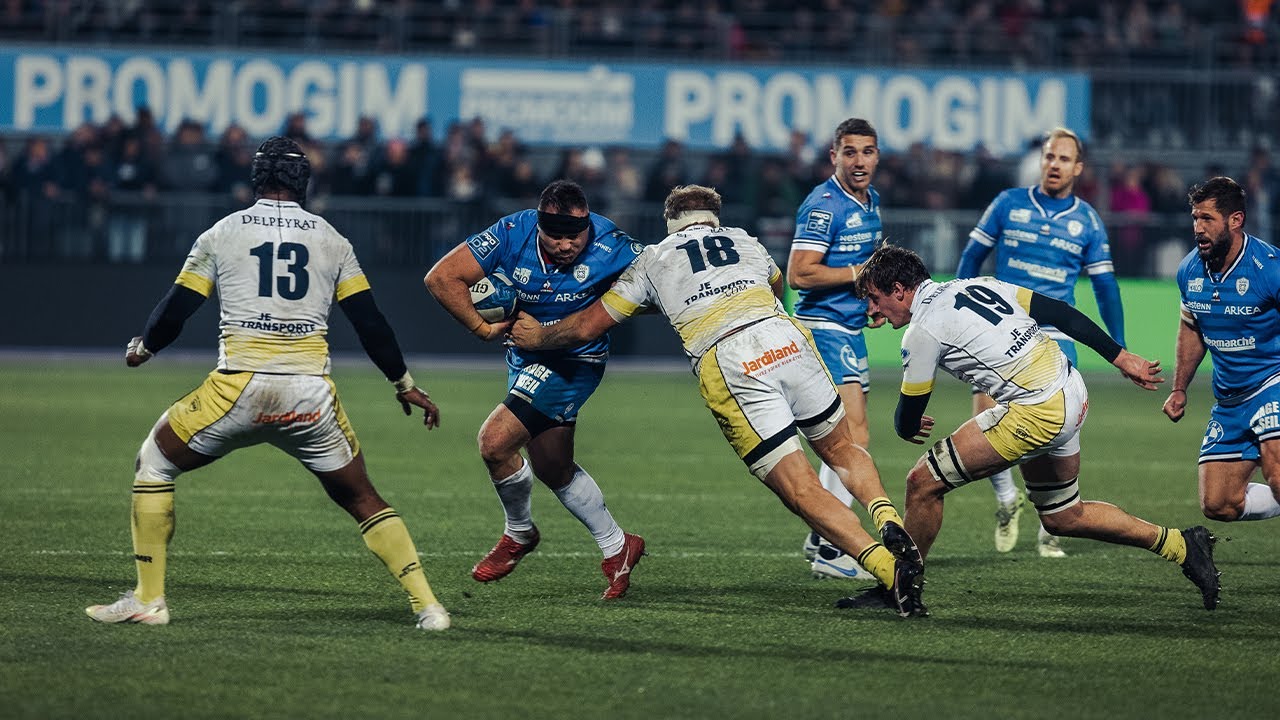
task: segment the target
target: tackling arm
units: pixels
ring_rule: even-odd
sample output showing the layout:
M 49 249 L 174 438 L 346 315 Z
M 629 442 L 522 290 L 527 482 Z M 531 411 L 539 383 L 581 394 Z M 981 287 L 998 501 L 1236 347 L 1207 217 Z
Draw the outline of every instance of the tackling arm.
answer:
M 1206 353 L 1207 348 L 1197 326 L 1184 316 L 1180 323 L 1176 342 L 1174 379 L 1171 391 L 1161 410 L 1175 423 L 1183 417 L 1187 403 L 1187 390 L 1196 372 Z
M 544 326 L 536 319 L 524 312 L 519 313 L 517 320 L 509 331 L 512 342 L 518 347 L 525 350 L 537 350 L 572 347 L 580 345 L 599 337 L 619 323 L 610 313 L 602 300 L 598 300 L 591 305 L 554 324 Z
M 484 278 L 485 272 L 471 253 L 467 244 L 462 242 L 434 265 L 424 278 L 424 285 L 446 311 L 471 332 L 483 340 L 488 341 L 501 336 L 507 328 L 505 323 L 492 324 L 485 321 L 475 309 L 471 301 L 470 286 Z

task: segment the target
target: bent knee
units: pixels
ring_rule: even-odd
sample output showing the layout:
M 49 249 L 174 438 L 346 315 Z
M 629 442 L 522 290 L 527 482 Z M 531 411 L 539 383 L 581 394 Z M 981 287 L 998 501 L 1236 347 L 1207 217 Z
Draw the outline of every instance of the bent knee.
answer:
M 927 497 L 939 497 L 945 494 L 948 490 L 947 486 L 936 478 L 927 466 L 926 461 L 922 458 L 909 472 L 906 479 L 906 489 L 908 496 Z
M 1228 503 L 1202 503 L 1201 509 L 1205 518 L 1223 522 L 1232 522 L 1237 520 L 1243 515 L 1243 503 L 1236 505 Z

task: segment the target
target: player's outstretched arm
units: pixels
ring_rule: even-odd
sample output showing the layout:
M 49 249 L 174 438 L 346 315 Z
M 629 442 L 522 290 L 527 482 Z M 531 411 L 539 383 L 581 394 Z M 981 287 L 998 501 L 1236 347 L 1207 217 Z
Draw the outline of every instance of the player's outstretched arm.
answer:
M 1184 317 L 1180 323 L 1176 343 L 1174 379 L 1172 389 L 1162 408 L 1165 415 L 1173 422 L 1177 422 L 1183 417 L 1188 400 L 1187 392 L 1196 372 L 1206 353 L 1207 349 L 1199 330 Z
M 182 285 L 174 284 L 153 310 L 142 335 L 132 338 L 128 344 L 126 354 L 126 362 L 129 367 L 137 367 L 150 359 L 153 355 L 169 345 L 178 337 L 187 320 L 200 306 L 207 297 Z
M 1164 378 L 1160 376 L 1161 368 L 1160 360 L 1151 361 L 1126 350 L 1121 350 L 1117 357 L 1111 361 L 1114 366 L 1120 369 L 1123 375 L 1136 385 L 1147 390 L 1157 390 L 1159 384 L 1164 382 Z
M 599 337 L 619 323 L 610 313 L 600 299 L 591 305 L 558 322 L 545 326 L 527 313 L 520 312 L 509 331 L 512 343 L 517 347 L 528 350 L 563 348 L 577 346 Z
M 1091 285 L 1097 302 L 1098 312 L 1111 336 L 1122 346 L 1126 345 L 1124 330 L 1124 316 L 1119 284 L 1114 273 L 1109 272 L 1090 275 Z
M 469 288 L 485 277 L 485 272 L 471 252 L 467 244 L 463 243 L 454 248 L 434 265 L 424 278 L 424 285 L 447 312 L 472 333 L 484 341 L 490 341 L 502 337 L 507 331 L 509 323 L 487 323 L 474 308 Z

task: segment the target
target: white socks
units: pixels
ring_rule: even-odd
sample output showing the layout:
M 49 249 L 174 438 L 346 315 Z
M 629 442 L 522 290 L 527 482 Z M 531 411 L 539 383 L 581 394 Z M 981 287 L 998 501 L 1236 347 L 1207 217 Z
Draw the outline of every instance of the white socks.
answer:
M 826 465 L 822 464 L 819 471 L 819 478 L 823 487 L 838 499 L 842 504 L 852 507 L 854 499 L 852 495 L 840 479 L 837 473 Z
M 997 502 L 1002 505 L 1006 505 L 1015 501 L 1017 497 L 1017 488 L 1012 473 L 1012 469 L 1005 469 L 989 477 L 991 483 L 994 491 Z
M 602 492 L 593 478 L 582 467 L 578 467 L 571 480 L 566 486 L 554 491 L 564 506 L 587 527 L 599 546 L 605 558 L 611 557 L 622 551 L 625 539 L 623 531 L 613 518 L 605 505 Z
M 1249 483 L 1247 487 L 1244 509 L 1239 519 L 1240 521 L 1260 520 L 1280 516 L 1280 504 L 1276 500 L 1268 485 L 1260 483 Z
M 493 483 L 502 504 L 506 519 L 505 533 L 518 542 L 526 542 L 531 539 L 533 527 L 531 516 L 531 499 L 533 480 L 533 474 L 529 463 L 522 458 L 522 465 L 516 473 Z

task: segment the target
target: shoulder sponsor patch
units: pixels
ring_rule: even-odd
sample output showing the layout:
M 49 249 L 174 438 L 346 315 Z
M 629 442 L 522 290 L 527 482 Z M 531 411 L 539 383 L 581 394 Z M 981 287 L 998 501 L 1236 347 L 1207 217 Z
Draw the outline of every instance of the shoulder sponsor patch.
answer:
M 820 210 L 811 210 L 807 216 L 806 227 L 806 232 L 823 233 L 828 233 L 833 217 L 832 213 Z
M 491 252 L 499 247 L 500 243 L 499 239 L 490 231 L 487 230 L 483 232 L 473 236 L 468 240 L 468 244 L 477 257 L 477 258 L 482 259 L 488 256 Z

